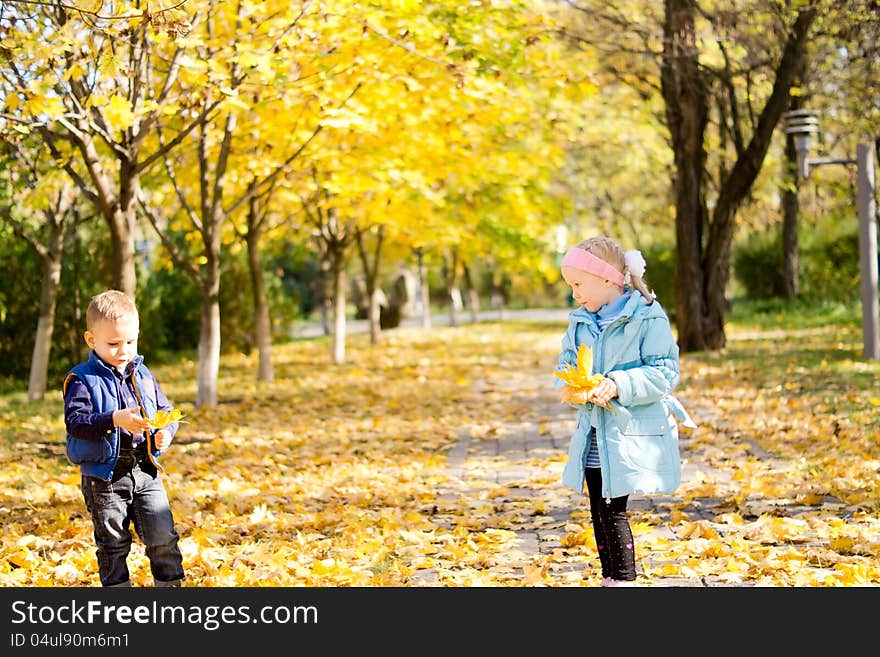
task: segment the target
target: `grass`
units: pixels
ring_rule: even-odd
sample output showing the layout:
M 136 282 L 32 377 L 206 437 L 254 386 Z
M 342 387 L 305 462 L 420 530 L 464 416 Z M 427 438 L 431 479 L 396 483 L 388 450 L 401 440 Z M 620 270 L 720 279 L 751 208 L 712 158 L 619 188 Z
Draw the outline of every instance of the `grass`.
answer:
M 755 301 L 736 299 L 732 300 L 730 313 L 726 317 L 726 324 L 732 328 L 773 329 L 785 329 L 794 330 L 832 325 L 844 327 L 857 326 L 862 322 L 858 304 L 827 300 L 816 300 L 799 298 L 790 301 L 775 299 Z

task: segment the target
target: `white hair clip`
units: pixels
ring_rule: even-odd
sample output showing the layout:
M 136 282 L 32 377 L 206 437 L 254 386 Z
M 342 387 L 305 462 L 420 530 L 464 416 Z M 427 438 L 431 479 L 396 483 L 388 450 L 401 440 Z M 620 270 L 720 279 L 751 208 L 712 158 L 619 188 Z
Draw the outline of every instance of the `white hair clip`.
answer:
M 631 284 L 631 274 L 640 278 L 643 277 L 646 269 L 646 262 L 640 250 L 631 250 L 625 252 L 624 259 L 627 270 L 625 276 L 625 284 Z

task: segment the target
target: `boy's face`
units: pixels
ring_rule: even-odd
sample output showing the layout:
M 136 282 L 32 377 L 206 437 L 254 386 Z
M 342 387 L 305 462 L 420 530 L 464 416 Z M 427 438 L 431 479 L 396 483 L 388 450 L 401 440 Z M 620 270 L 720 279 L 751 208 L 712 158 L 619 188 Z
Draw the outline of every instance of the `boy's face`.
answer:
M 139 332 L 139 321 L 137 316 L 119 318 L 118 320 L 101 320 L 84 333 L 85 342 L 89 345 L 104 362 L 122 372 L 128 364 L 137 354 L 137 343 Z

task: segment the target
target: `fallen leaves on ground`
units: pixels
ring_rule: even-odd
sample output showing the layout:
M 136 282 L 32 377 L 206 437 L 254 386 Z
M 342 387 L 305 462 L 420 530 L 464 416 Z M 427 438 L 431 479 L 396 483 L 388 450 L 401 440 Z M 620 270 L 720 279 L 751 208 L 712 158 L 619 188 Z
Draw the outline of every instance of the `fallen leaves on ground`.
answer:
M 555 401 L 550 375 L 564 324 L 510 322 L 387 332 L 376 346 L 360 335 L 348 336 L 349 364 L 330 365 L 329 339 L 300 340 L 273 347 L 275 381 L 256 383 L 257 356 L 223 356 L 219 382 L 221 403 L 213 408 L 194 409 L 196 364 L 190 361 L 151 366 L 171 400 L 187 411 L 188 422 L 162 458 L 190 586 L 594 586 L 600 577 L 586 500 L 561 487 L 560 475 L 575 414 Z M 830 327 L 804 332 L 791 341 L 773 335 L 730 332 L 724 352 L 683 355 L 679 395 L 700 427 L 681 436 L 685 475 L 675 495 L 630 500 L 631 518 L 643 583 L 662 578 L 722 585 L 795 586 L 871 586 L 880 584 L 880 447 L 875 387 L 878 365 L 860 361 L 857 331 Z M 66 461 L 60 395 L 29 406 L 23 393 L 0 397 L 0 450 L 5 466 L 0 476 L 0 586 L 96 586 L 97 575 L 91 526 L 79 492 L 79 470 Z M 141 543 L 136 539 L 129 562 L 134 585 L 153 585 Z M 540 456 L 519 448 L 497 453 L 498 445 L 520 445 L 538 435 L 557 445 Z M 473 449 L 456 472 L 446 457 L 465 435 Z M 501 470 L 523 473 L 509 482 L 497 479 Z

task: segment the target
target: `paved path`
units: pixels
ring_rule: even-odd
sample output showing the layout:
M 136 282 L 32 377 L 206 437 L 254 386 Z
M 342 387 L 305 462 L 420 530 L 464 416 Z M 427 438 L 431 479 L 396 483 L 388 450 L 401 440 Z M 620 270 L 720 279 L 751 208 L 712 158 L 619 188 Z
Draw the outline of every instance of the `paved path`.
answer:
M 468 513 L 484 528 L 496 527 L 516 532 L 515 548 L 505 551 L 489 566 L 493 582 L 515 586 L 546 583 L 534 568 L 547 567 L 555 585 L 590 586 L 598 581 L 598 563 L 592 543 L 586 553 L 567 558 L 564 543 L 572 523 L 588 523 L 588 501 L 561 484 L 561 473 L 569 440 L 575 424 L 574 410 L 558 402 L 547 382 L 527 379 L 508 381 L 505 393 L 529 411 L 519 420 L 494 425 L 491 433 L 476 425 L 461 427 L 456 444 L 447 453 L 446 474 L 450 480 L 438 493 L 442 507 L 432 520 L 447 530 Z M 628 504 L 633 516 L 651 515 L 653 528 L 648 536 L 642 533 L 636 535 L 637 583 L 641 586 L 664 587 L 753 587 L 754 579 L 736 583 L 713 576 L 691 577 L 655 575 L 663 564 L 653 560 L 649 551 L 639 549 L 639 542 L 654 536 L 671 541 L 679 540 L 671 528 L 670 509 L 675 507 L 692 521 L 713 521 L 728 508 L 730 497 L 739 493 L 730 468 L 721 463 L 711 437 L 740 444 L 743 458 L 758 459 L 766 468 L 783 470 L 793 465 L 766 452 L 756 440 L 730 429 L 712 408 L 698 408 L 679 393 L 679 398 L 701 427 L 695 432 L 684 431 L 679 435 L 682 460 L 682 482 L 704 482 L 700 488 L 712 492 L 713 497 L 673 495 L 632 496 Z M 540 309 L 532 310 L 483 311 L 480 320 L 525 319 L 565 323 L 570 309 Z M 774 499 L 762 496 L 753 502 L 765 508 L 773 507 L 775 515 L 793 518 L 815 512 L 817 508 L 788 499 Z M 419 569 L 410 580 L 413 586 L 432 586 L 440 584 L 437 572 Z M 839 514 L 840 501 L 828 495 L 821 505 L 831 514 Z M 347 328 L 353 332 L 366 331 L 366 322 L 351 322 Z M 436 326 L 448 324 L 448 313 L 431 317 Z M 403 328 L 418 326 L 417 320 L 406 320 Z M 461 314 L 461 324 L 470 322 L 470 314 Z M 645 577 L 645 568 L 650 568 L 652 577 Z M 488 506 L 493 517 L 486 518 Z
M 546 585 L 548 581 L 535 574 L 536 566 L 549 569 L 553 585 L 590 586 L 597 584 L 599 567 L 592 538 L 585 553 L 566 556 L 573 551 L 562 549 L 571 522 L 588 523 L 588 501 L 561 484 L 561 473 L 575 420 L 575 410 L 559 403 L 547 382 L 524 380 L 508 382 L 509 390 L 503 390 L 523 408 L 533 409 L 518 421 L 507 421 L 487 432 L 484 427 L 462 427 L 456 444 L 447 453 L 446 473 L 450 478 L 439 498 L 451 507 L 448 517 L 438 514 L 434 521 L 441 524 L 466 516 L 469 510 L 487 528 L 497 519 L 498 526 L 516 532 L 516 547 L 503 553 L 490 566 L 494 581 L 515 586 L 526 584 Z M 769 585 L 750 578 L 735 582 L 715 576 L 661 576 L 663 562 L 656 562 L 649 551 L 639 549 L 639 542 L 655 536 L 672 541 L 680 540 L 673 531 L 669 512 L 674 508 L 692 521 L 706 521 L 717 527 L 716 518 L 729 510 L 730 498 L 741 493 L 731 474 L 737 468 L 718 459 L 718 449 L 711 438 L 730 442 L 732 433 L 714 409 L 698 407 L 681 394 L 677 395 L 701 427 L 680 433 L 683 489 L 672 495 L 631 496 L 629 506 L 631 516 L 646 515 L 652 517 L 650 532 L 636 534 L 637 585 L 655 587 L 749 587 Z M 775 517 L 795 518 L 813 516 L 819 508 L 829 515 L 846 515 L 845 505 L 829 494 L 818 505 L 760 494 L 742 500 L 743 507 L 756 515 L 771 509 Z M 794 465 L 767 452 L 751 437 L 737 436 L 742 458 L 760 461 L 766 469 L 782 471 Z M 412 584 L 429 586 L 435 583 L 429 570 L 419 574 Z M 684 483 L 696 484 L 696 490 L 712 491 L 710 497 L 684 493 Z M 820 542 L 816 537 L 805 535 L 800 541 L 805 544 Z M 680 561 L 669 572 L 682 572 Z M 486 507 L 491 505 L 493 517 L 486 518 Z M 646 566 L 652 574 L 645 577 Z
M 515 507 L 519 504 L 534 510 L 537 502 L 544 514 L 529 513 L 505 525 L 517 533 L 517 547 L 503 554 L 491 568 L 497 580 L 520 584 L 543 561 L 552 572 L 554 582 L 575 586 L 589 585 L 598 578 L 598 559 L 581 555 L 566 560 L 562 548 L 568 525 L 574 521 L 583 524 L 588 512 L 588 501 L 561 484 L 560 476 L 575 418 L 574 410 L 559 403 L 548 386 L 520 382 L 512 384 L 511 393 L 534 398 L 536 412 L 520 422 L 508 422 L 488 435 L 472 436 L 471 427 L 462 427 L 457 442 L 447 454 L 446 473 L 450 479 L 439 498 L 460 512 L 490 501 L 497 506 Z M 637 543 L 638 585 L 661 587 L 695 587 L 730 586 L 725 582 L 707 578 L 661 577 L 643 578 L 645 565 L 656 566 L 644 552 L 640 554 Z M 681 499 L 660 495 L 631 497 L 629 509 L 649 511 L 664 520 L 652 531 L 669 540 L 677 539 L 668 524 L 670 503 Z M 683 462 L 683 479 L 700 476 L 708 480 L 726 477 L 725 473 L 709 467 L 698 451 L 691 450 L 689 434 L 683 433 L 680 438 Z M 685 511 L 691 520 L 712 519 L 723 499 L 695 499 Z M 436 574 L 422 570 L 412 584 L 430 586 L 436 583 Z M 443 524 L 446 519 L 441 512 L 434 521 Z

